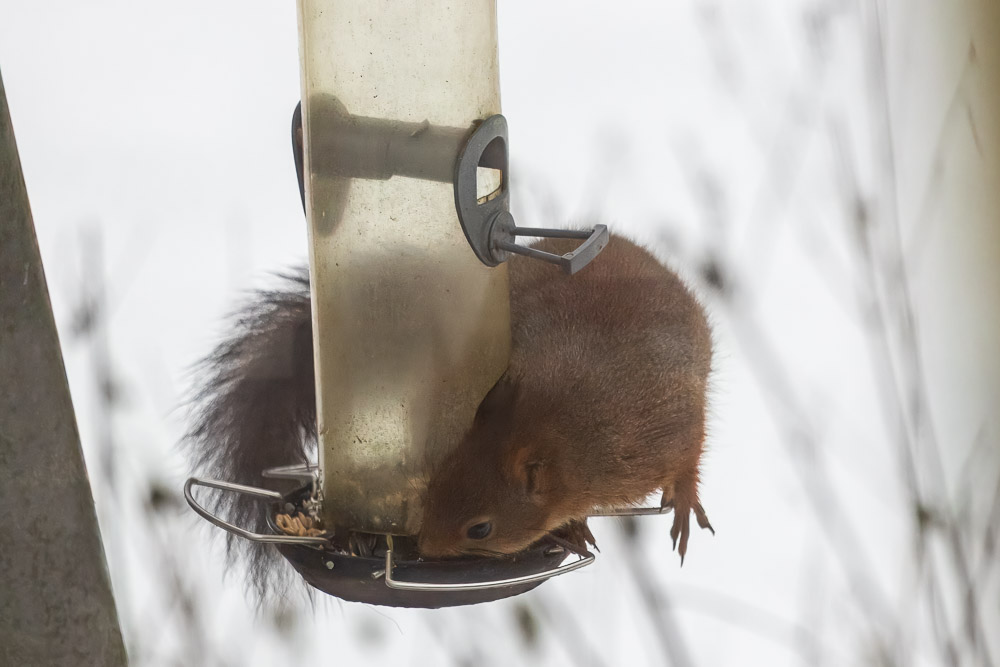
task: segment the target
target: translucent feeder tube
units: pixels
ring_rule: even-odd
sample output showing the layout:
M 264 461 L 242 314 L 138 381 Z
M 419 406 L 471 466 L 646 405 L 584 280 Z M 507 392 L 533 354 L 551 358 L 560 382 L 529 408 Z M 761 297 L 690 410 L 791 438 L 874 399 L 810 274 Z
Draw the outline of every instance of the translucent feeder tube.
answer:
M 458 441 L 470 424 L 479 402 L 507 366 L 510 343 L 507 268 L 482 266 L 470 249 L 457 218 L 450 174 L 457 152 L 474 122 L 500 112 L 495 7 L 493 0 L 372 3 L 359 0 L 299 0 L 303 82 L 307 214 L 310 228 L 320 455 L 325 519 L 329 525 L 390 534 L 416 534 L 427 474 Z

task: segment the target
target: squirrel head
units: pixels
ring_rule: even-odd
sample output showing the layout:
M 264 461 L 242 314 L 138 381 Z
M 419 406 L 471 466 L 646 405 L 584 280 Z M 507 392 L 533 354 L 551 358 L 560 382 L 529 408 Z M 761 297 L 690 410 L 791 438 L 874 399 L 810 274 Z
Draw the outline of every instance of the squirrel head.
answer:
M 526 417 L 519 408 L 519 389 L 516 383 L 505 378 L 496 385 L 482 402 L 470 431 L 429 480 L 418 547 L 422 555 L 430 557 L 469 555 L 493 556 L 521 551 L 561 524 L 553 515 L 558 477 L 550 457 L 545 456 L 544 436 L 532 430 L 537 418 L 517 423 L 518 417 Z

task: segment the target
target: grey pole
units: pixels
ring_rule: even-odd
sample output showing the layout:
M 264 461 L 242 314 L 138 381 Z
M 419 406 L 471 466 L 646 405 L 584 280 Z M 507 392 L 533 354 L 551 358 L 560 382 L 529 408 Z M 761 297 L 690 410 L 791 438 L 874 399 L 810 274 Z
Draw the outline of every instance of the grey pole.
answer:
M 43 665 L 99 665 L 113 667 L 127 664 L 126 656 L 61 353 L 3 85 L 0 76 L 0 509 L 0 666 Z

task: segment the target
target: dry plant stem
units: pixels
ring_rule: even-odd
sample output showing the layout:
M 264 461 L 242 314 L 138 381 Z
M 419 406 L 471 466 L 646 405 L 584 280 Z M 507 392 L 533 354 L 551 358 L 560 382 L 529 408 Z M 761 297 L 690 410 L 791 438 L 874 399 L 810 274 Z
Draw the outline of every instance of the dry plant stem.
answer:
M 997 543 L 1000 538 L 997 531 L 1000 526 L 1000 478 L 995 483 L 994 496 L 989 517 L 986 522 L 983 540 L 980 566 L 974 577 L 974 585 L 978 589 L 986 585 L 991 571 L 996 569 L 997 555 Z
M 831 142 L 838 161 L 842 199 L 846 207 L 845 216 L 854 226 L 855 247 L 859 254 L 865 271 L 862 284 L 870 286 L 869 290 L 858 289 L 856 295 L 859 312 L 869 314 L 877 321 L 866 337 L 873 374 L 882 402 L 891 413 L 887 423 L 892 432 L 890 440 L 896 444 L 897 456 L 911 506 L 923 507 L 923 501 L 920 497 L 916 463 L 907 436 L 907 425 L 899 401 L 899 391 L 894 370 L 889 362 L 892 350 L 891 342 L 885 335 L 884 314 L 877 297 L 872 299 L 871 292 L 878 292 L 875 264 L 872 258 L 872 249 L 868 239 L 870 212 L 858 184 L 843 124 L 835 123 L 831 127 Z M 931 609 L 932 624 L 938 646 L 943 653 L 942 658 L 951 665 L 948 648 L 952 643 L 948 635 L 947 622 L 943 615 Z M 933 588 L 927 595 L 928 601 L 939 600 L 943 594 L 942 585 L 932 568 L 926 575 L 927 585 Z M 917 570 L 924 571 L 925 550 L 919 543 L 916 548 Z M 899 644 L 901 628 L 897 628 L 895 644 Z
M 108 332 L 108 315 L 106 286 L 104 282 L 103 240 L 99 228 L 87 232 L 81 243 L 82 265 L 86 267 L 86 279 L 81 280 L 82 292 L 75 312 L 76 324 L 73 330 L 77 340 L 87 345 L 97 401 L 94 407 L 102 475 L 94 478 L 103 481 L 104 492 L 98 496 L 104 500 L 103 511 L 119 517 L 126 501 L 119 486 L 124 466 L 128 466 L 128 459 L 123 459 L 115 431 L 115 418 L 122 410 L 118 379 L 115 375 Z M 201 603 L 182 572 L 173 550 L 176 545 L 167 537 L 157 534 L 154 528 L 147 535 L 159 541 L 153 552 L 159 555 L 158 573 L 161 581 L 167 581 L 168 609 L 179 615 L 183 624 L 185 641 L 182 646 L 186 656 L 177 664 L 228 665 L 227 661 L 215 652 L 205 633 L 206 626 L 201 616 Z M 147 655 L 149 660 L 135 659 L 135 664 L 160 664 L 170 659 L 157 652 L 164 633 L 144 634 L 138 628 L 162 627 L 165 619 L 159 615 L 142 624 L 129 623 L 125 633 L 129 640 L 129 653 L 138 656 Z M 116 522 L 106 541 L 112 546 L 118 562 L 127 561 L 126 547 L 120 530 L 121 524 Z M 125 577 L 115 580 L 119 601 L 127 600 L 130 581 Z M 146 516 L 146 524 L 152 528 L 161 518 L 150 512 Z M 127 469 L 128 476 L 135 477 L 139 471 Z M 135 615 L 124 614 L 123 619 L 127 620 Z
M 75 321 L 72 329 L 75 339 L 87 345 L 95 399 L 92 405 L 96 433 L 91 434 L 97 442 L 98 462 L 101 472 L 95 479 L 103 488 L 95 484 L 95 501 L 99 516 L 115 517 L 123 515 L 124 503 L 119 486 L 119 468 L 123 462 L 115 439 L 114 416 L 121 409 L 118 381 L 114 374 L 111 351 L 105 278 L 104 245 L 102 228 L 98 225 L 82 231 L 80 241 L 80 258 L 83 271 L 79 281 L 81 291 L 74 315 Z M 115 565 L 127 563 L 127 548 L 120 522 L 108 522 L 115 527 L 105 532 L 104 542 L 109 552 L 111 571 L 115 571 Z M 113 580 L 120 606 L 128 609 L 131 584 L 128 576 L 119 576 Z M 141 640 L 139 634 L 129 621 L 134 615 L 125 611 L 121 616 L 124 636 L 128 646 Z
M 172 546 L 170 536 L 157 532 L 159 544 L 156 550 L 161 556 L 158 571 L 165 574 L 165 579 L 169 581 L 170 602 L 169 608 L 179 615 L 184 629 L 184 636 L 190 639 L 183 645 L 188 657 L 178 663 L 189 665 L 199 664 L 225 666 L 234 664 L 231 660 L 232 655 L 223 655 L 218 652 L 218 647 L 208 639 L 207 629 L 208 625 L 204 616 L 205 604 L 200 601 L 197 588 L 185 574 Z M 148 627 L 155 627 L 163 622 L 163 618 L 153 618 Z M 162 519 L 151 512 L 148 517 L 150 525 Z M 156 633 L 156 638 L 161 639 L 164 633 Z
M 898 288 L 901 294 L 896 306 L 901 309 L 905 325 L 900 333 L 903 363 L 912 379 L 909 387 L 905 387 L 899 373 L 891 366 L 892 337 L 885 314 L 890 306 L 879 295 L 879 290 L 875 290 L 877 302 L 871 310 L 875 318 L 874 330 L 869 337 L 872 364 L 882 369 L 875 375 L 880 379 L 886 407 L 891 409 L 898 427 L 896 440 L 907 479 L 911 506 L 918 512 L 927 511 L 930 505 L 921 489 L 916 460 L 920 447 L 920 433 L 926 433 L 923 443 L 931 460 L 924 466 L 938 473 L 935 480 L 941 502 L 933 510 L 942 517 L 941 526 L 952 557 L 956 576 L 965 596 L 963 624 L 970 643 L 984 652 L 979 656 L 987 666 L 993 664 L 984 641 L 985 631 L 981 626 L 973 581 L 958 524 L 941 477 L 942 464 L 927 405 L 926 389 L 916 343 L 915 324 L 905 273 L 900 265 Z M 873 285 L 879 284 L 869 235 L 864 232 L 858 236 L 862 241 L 862 259 Z M 942 600 L 940 573 L 933 565 L 929 574 L 928 584 L 938 589 L 933 599 Z M 930 540 L 931 525 L 919 524 L 917 537 L 923 544 Z M 904 396 L 908 396 L 912 406 L 912 416 L 907 417 Z
M 688 667 L 693 665 L 686 643 L 676 621 L 670 600 L 659 586 L 650 585 L 657 580 L 644 562 L 641 550 L 634 548 L 625 548 L 625 563 L 639 597 L 647 612 L 647 616 L 663 655 L 664 664 L 674 667 Z
M 676 590 L 678 606 L 688 610 L 699 612 L 740 629 L 748 631 L 786 647 L 791 651 L 799 654 L 803 664 L 815 665 L 817 656 L 828 658 L 836 657 L 832 664 L 847 664 L 851 658 L 840 648 L 825 641 L 805 624 L 785 619 L 761 607 L 718 591 L 686 585 L 682 590 Z
M 601 658 L 599 653 L 587 640 L 587 636 L 578 622 L 578 618 L 571 608 L 553 595 L 545 596 L 538 594 L 531 605 L 553 631 L 555 635 L 574 664 L 590 667 L 602 667 L 607 664 Z
M 968 641 L 984 665 L 993 665 L 979 608 L 968 558 L 947 493 L 940 451 L 930 417 L 925 374 L 920 358 L 914 306 L 901 249 L 901 228 L 898 211 L 896 156 L 886 78 L 886 60 L 883 38 L 886 28 L 878 2 L 874 6 L 875 17 L 868 41 L 873 94 L 873 116 L 881 122 L 881 152 L 885 170 L 882 190 L 885 194 L 886 223 L 881 230 L 890 238 L 885 248 L 894 254 L 883 260 L 883 290 L 878 289 L 876 261 L 869 233 L 876 230 L 867 226 L 859 230 L 858 239 L 862 244 L 862 255 L 878 301 L 877 314 L 879 353 L 885 355 L 891 352 L 891 332 L 887 323 L 894 306 L 901 322 L 899 334 L 902 368 L 895 372 L 887 355 L 882 360 L 895 389 L 884 394 L 904 426 L 900 447 L 911 485 L 911 499 L 919 510 L 925 508 L 915 464 L 922 443 L 929 459 L 927 467 L 936 475 L 934 479 L 944 507 L 935 508 L 944 515 L 945 536 L 953 561 L 954 574 L 965 593 L 963 624 Z M 929 532 L 920 525 L 918 539 L 926 542 Z M 941 574 L 933 567 L 930 577 L 934 583 Z M 903 386 L 902 371 L 907 371 L 908 386 Z M 894 302 L 890 300 L 890 293 L 897 294 Z M 906 409 L 907 404 L 914 406 L 909 414 Z
M 961 664 L 960 657 L 954 640 L 947 631 L 947 621 L 944 610 L 940 584 L 934 576 L 934 569 L 925 552 L 926 544 L 921 543 L 916 546 L 919 566 L 918 585 L 926 581 L 925 592 L 935 632 L 936 639 L 942 653 L 942 658 L 945 663 L 956 667 Z
M 851 524 L 847 512 L 834 492 L 832 484 L 816 457 L 817 441 L 806 410 L 794 398 L 796 394 L 782 371 L 782 364 L 752 315 L 731 304 L 731 311 L 734 322 L 743 332 L 739 339 L 745 350 L 752 372 L 764 389 L 765 403 L 771 411 L 774 424 L 783 431 L 782 441 L 788 446 L 790 456 L 798 471 L 808 500 L 821 525 L 828 527 L 823 532 L 853 591 L 868 612 L 877 614 L 880 622 L 891 628 L 895 623 L 888 597 L 880 584 L 865 573 L 871 571 L 870 560 Z

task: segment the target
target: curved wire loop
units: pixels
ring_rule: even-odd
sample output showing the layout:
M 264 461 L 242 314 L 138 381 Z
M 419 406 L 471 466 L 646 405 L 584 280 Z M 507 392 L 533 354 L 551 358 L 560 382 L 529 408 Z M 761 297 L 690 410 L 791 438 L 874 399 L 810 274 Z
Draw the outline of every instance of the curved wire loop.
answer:
M 324 545 L 329 543 L 328 539 L 321 537 L 263 534 L 254 533 L 239 527 L 224 520 L 209 511 L 195 500 L 192 490 L 194 486 L 199 486 L 213 488 L 224 491 L 238 493 L 273 501 L 283 501 L 282 495 L 275 491 L 215 480 L 192 477 L 187 480 L 184 487 L 184 496 L 190 507 L 198 514 L 211 523 L 230 533 L 252 541 L 262 543 L 308 545 Z

